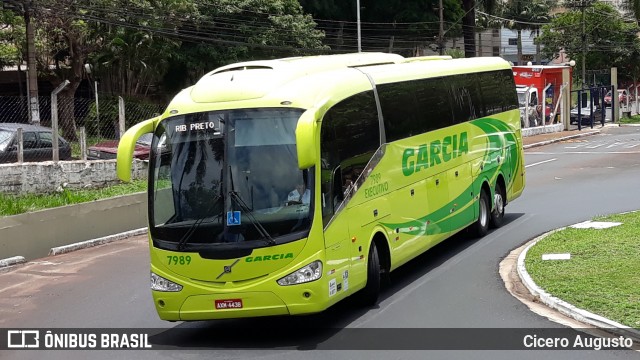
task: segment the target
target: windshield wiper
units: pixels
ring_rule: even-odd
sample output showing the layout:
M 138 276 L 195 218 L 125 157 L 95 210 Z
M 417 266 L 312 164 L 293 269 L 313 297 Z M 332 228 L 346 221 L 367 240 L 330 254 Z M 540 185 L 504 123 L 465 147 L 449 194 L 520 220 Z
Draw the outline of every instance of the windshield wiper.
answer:
M 229 166 L 230 179 L 230 183 L 231 189 L 229 192 L 229 194 L 242 209 L 246 214 L 249 219 L 260 235 L 269 245 L 276 245 L 275 241 L 270 235 L 260 222 L 256 219 L 252 213 L 252 211 L 237 192 L 234 190 L 233 175 L 231 170 L 231 166 Z
M 208 215 L 196 219 L 191 225 L 187 231 L 186 231 L 178 242 L 177 247 L 179 251 L 184 249 L 185 246 L 188 242 L 197 229 L 204 220 L 212 216 Z M 218 195 L 213 199 L 212 204 L 212 210 L 215 205 L 217 201 L 222 197 Z M 214 219 L 222 217 L 222 213 L 215 215 Z

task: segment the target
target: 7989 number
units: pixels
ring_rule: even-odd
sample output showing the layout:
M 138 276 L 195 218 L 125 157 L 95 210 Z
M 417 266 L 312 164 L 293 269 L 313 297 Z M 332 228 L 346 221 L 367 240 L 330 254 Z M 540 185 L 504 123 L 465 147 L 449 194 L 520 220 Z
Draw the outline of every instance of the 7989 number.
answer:
M 188 256 L 167 256 L 168 261 L 168 265 L 189 265 L 191 261 L 191 256 L 187 255 Z

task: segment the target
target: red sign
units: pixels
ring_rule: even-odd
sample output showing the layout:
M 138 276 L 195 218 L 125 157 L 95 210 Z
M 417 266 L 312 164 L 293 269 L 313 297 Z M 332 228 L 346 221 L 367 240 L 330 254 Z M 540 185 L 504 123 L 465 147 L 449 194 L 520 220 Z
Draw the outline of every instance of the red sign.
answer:
M 215 300 L 215 308 L 219 310 L 226 309 L 236 309 L 243 308 L 243 304 L 242 299 L 225 299 L 223 300 Z

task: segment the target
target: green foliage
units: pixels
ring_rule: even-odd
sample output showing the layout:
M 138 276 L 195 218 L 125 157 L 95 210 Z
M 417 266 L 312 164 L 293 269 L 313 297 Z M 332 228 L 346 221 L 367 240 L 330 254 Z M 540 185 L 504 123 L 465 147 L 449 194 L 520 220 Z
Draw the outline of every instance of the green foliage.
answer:
M 536 284 L 551 294 L 574 305 L 634 328 L 640 327 L 640 308 L 638 304 L 640 297 L 640 263 L 638 257 L 640 246 L 637 235 L 640 228 L 640 212 L 635 212 L 599 218 L 595 221 L 604 221 L 621 222 L 622 225 L 606 229 L 578 229 L 568 228 L 552 234 L 541 240 L 528 251 L 525 261 L 526 268 Z M 571 253 L 571 260 L 555 261 L 541 261 L 542 254 L 556 254 L 559 253 Z
M 439 30 L 439 0 L 361 0 L 362 40 L 362 46 L 365 51 L 388 51 L 391 42 L 390 38 L 393 37 L 393 46 L 392 51 L 405 54 L 412 54 L 416 46 L 435 46 Z M 337 49 L 348 51 L 355 51 L 357 45 L 356 22 L 356 1 L 326 0 L 302 0 L 300 2 L 305 11 L 310 12 L 314 17 L 328 20 L 322 25 L 327 33 L 327 44 Z M 462 28 L 460 23 L 463 13 L 460 0 L 443 0 L 445 28 L 445 39 L 459 36 Z
M 115 132 L 119 119 L 119 105 L 117 97 L 106 97 L 99 100 L 99 124 L 98 121 L 98 114 L 95 102 L 92 101 L 87 116 L 83 119 L 79 119 L 78 126 L 84 126 L 88 136 L 98 136 L 102 137 L 115 138 Z M 125 105 L 125 128 L 129 128 L 139 122 L 161 114 L 164 111 L 163 106 L 157 104 L 144 101 L 134 98 L 128 97 L 124 99 Z M 98 126 L 101 128 L 98 132 Z
M 123 183 L 102 188 L 84 189 L 80 190 L 72 189 L 62 189 L 62 191 L 52 194 L 44 194 L 38 195 L 34 194 L 14 195 L 0 194 L 0 216 L 14 215 L 44 209 L 87 202 L 123 195 L 147 191 L 147 180 L 137 180 L 130 183 Z
M 448 49 L 446 50 L 445 51 L 445 55 L 448 55 L 455 59 L 456 58 L 464 58 L 465 56 L 464 51 L 463 51 L 459 49 Z
M 585 39 L 582 38 L 582 17 L 579 9 L 573 9 L 556 16 L 549 25 L 543 26 L 539 41 L 544 47 L 543 54 L 550 59 L 556 57 L 562 48 L 570 58 L 575 60 L 577 64 L 576 69 L 581 68 L 583 44 L 587 43 L 587 48 L 585 64 L 587 69 L 607 69 L 615 66 L 619 68 L 619 78 L 627 78 L 637 76 L 640 51 L 640 41 L 636 35 L 640 30 L 636 23 L 626 22 L 618 11 L 608 4 L 596 2 L 585 10 Z
M 6 66 L 16 65 L 22 62 L 23 53 L 25 53 L 25 31 L 23 18 L 14 14 L 13 12 L 0 10 L 0 68 Z

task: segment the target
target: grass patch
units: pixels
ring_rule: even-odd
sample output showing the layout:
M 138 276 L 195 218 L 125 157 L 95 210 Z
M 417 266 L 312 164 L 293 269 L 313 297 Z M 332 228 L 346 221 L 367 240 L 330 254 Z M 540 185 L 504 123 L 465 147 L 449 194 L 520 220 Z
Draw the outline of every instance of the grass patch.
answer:
M 640 115 L 633 115 L 635 116 L 627 117 L 621 117 L 619 122 L 623 124 L 640 124 Z
M 35 194 L 13 195 L 0 194 L 0 216 L 14 215 L 43 209 L 94 201 L 117 196 L 147 191 L 147 180 L 136 180 L 129 183 L 124 183 L 110 186 L 98 189 L 83 189 L 79 190 L 73 189 L 65 189 L 61 192 L 52 194 Z
M 640 212 L 595 218 L 596 221 L 620 221 L 623 225 L 607 229 L 578 229 L 568 228 L 550 235 L 539 242 L 530 249 L 525 260 L 527 270 L 537 285 L 549 293 L 578 307 L 634 328 L 640 328 Z M 571 253 L 571 260 L 553 260 L 541 261 L 541 255 L 549 253 Z

